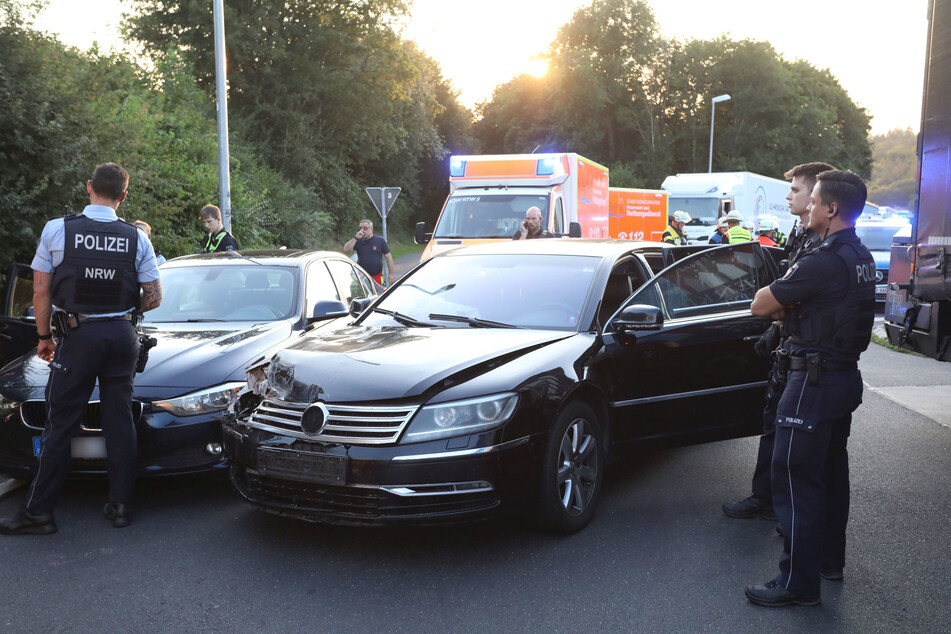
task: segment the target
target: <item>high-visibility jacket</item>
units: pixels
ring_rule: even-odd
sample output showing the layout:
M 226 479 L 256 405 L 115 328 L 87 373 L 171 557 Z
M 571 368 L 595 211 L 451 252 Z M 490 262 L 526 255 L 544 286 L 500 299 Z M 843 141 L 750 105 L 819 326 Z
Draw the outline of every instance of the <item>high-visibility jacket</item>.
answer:
M 679 246 L 687 245 L 687 239 L 685 235 L 675 228 L 670 225 L 669 224 L 662 235 L 662 241 Z
M 763 235 L 760 235 L 754 238 L 764 246 L 778 246 L 777 243 L 767 236 Z
M 729 242 L 732 243 L 747 242 L 752 240 L 752 235 L 748 230 L 739 225 L 737 225 L 730 228 L 727 233 L 729 237 Z

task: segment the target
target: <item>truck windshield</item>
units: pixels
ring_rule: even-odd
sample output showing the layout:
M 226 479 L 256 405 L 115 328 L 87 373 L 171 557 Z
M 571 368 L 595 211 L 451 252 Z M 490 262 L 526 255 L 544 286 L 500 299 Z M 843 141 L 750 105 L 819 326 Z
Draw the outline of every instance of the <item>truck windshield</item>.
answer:
M 542 211 L 542 228 L 548 227 L 549 205 L 549 196 L 540 194 L 483 193 L 450 196 L 435 228 L 433 238 L 511 238 L 519 228 L 529 207 L 536 206 Z
M 715 225 L 718 215 L 720 202 L 718 198 L 709 197 L 701 198 L 697 198 L 675 197 L 671 196 L 668 200 L 668 209 L 671 214 L 678 210 L 687 212 L 691 217 L 690 225 L 711 226 Z

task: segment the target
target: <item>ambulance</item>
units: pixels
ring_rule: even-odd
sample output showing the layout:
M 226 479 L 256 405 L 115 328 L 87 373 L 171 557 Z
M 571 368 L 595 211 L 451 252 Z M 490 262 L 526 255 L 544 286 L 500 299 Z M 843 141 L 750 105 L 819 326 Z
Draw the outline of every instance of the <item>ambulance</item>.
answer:
M 666 225 L 666 195 L 662 192 L 639 190 L 609 190 L 609 172 L 607 168 L 574 153 L 549 153 L 514 155 L 470 155 L 452 156 L 450 160 L 450 192 L 438 218 L 434 231 L 427 234 L 424 222 L 417 223 L 414 237 L 417 244 L 426 244 L 421 260 L 459 246 L 499 240 L 511 240 L 519 230 L 528 209 L 535 206 L 542 212 L 542 228 L 554 237 L 651 239 L 643 236 L 660 235 Z

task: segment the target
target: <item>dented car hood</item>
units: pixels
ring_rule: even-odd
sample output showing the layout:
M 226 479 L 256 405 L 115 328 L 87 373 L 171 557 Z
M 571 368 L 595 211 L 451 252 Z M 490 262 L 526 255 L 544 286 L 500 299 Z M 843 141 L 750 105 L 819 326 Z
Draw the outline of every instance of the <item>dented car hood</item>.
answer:
M 272 396 L 291 402 L 313 402 L 317 400 L 339 402 L 393 400 L 414 397 L 433 390 L 450 387 L 518 358 L 531 351 L 578 334 L 574 332 L 518 329 L 462 328 L 420 328 L 352 326 L 323 335 L 306 337 L 275 355 L 269 367 L 268 380 Z

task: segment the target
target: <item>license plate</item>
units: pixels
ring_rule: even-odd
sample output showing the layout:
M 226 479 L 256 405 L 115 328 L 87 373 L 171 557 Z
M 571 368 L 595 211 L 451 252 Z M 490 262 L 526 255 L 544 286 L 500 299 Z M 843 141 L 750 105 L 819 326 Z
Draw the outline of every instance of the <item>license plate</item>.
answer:
M 71 439 L 71 456 L 75 459 L 104 459 L 107 457 L 104 437 L 75 437 Z
M 875 290 L 876 294 L 879 295 L 885 295 L 887 291 L 887 284 L 879 284 L 881 285 L 876 285 Z
M 267 475 L 273 475 L 301 481 L 335 484 L 346 484 L 348 457 L 314 452 L 307 452 L 291 450 L 259 448 L 257 454 L 259 469 Z

